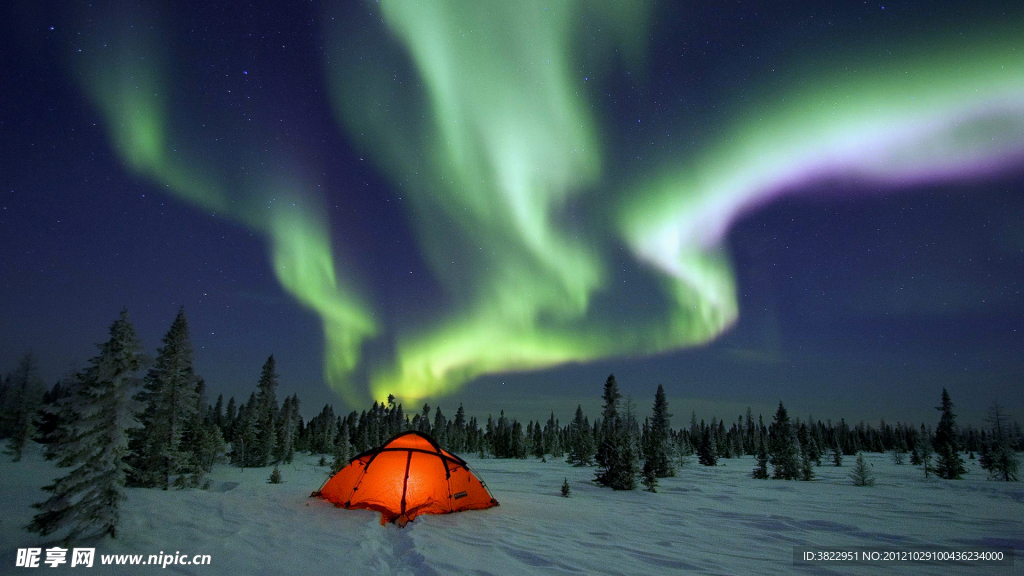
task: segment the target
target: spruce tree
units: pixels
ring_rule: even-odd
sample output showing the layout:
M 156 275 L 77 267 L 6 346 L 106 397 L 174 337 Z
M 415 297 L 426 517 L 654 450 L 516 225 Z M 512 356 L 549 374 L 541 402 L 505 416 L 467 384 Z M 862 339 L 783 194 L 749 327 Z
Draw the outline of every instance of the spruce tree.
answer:
M 589 423 L 587 422 L 580 405 L 578 405 L 574 418 L 570 426 L 570 443 L 568 453 L 567 462 L 575 466 L 589 466 L 592 462 L 594 455 L 594 445 Z
M 923 423 L 920 429 L 921 433 L 918 442 L 918 452 L 925 477 L 926 479 L 933 470 L 932 463 L 932 458 L 934 453 L 933 446 L 930 436 Z
M 35 420 L 45 393 L 45 385 L 38 375 L 38 366 L 33 353 L 28 353 L 19 360 L 17 368 L 11 378 L 8 406 L 2 406 L 7 412 L 6 420 L 10 436 L 6 452 L 11 455 L 14 462 L 21 461 L 24 448 L 29 440 L 33 440 L 37 435 Z
M 252 455 L 251 466 L 258 467 L 266 466 L 274 459 L 277 436 L 276 421 L 278 414 L 278 407 L 276 397 L 276 390 L 278 386 L 278 375 L 276 371 L 276 362 L 273 355 L 270 355 L 261 369 L 261 374 L 257 389 L 256 404 L 256 441 Z
M 155 363 L 146 376 L 143 389 L 135 398 L 145 406 L 138 418 L 143 427 L 130 440 L 132 470 L 128 478 L 132 485 L 147 487 L 157 486 L 167 489 L 171 483 L 172 476 L 177 474 L 188 458 L 188 453 L 181 444 L 181 437 L 185 427 L 197 409 L 195 373 L 193 367 L 193 351 L 184 310 L 182 307 L 163 340 L 163 346 L 159 349 Z
M 185 473 L 177 478 L 174 484 L 178 487 L 199 487 L 202 483 L 205 473 L 210 471 L 217 456 L 219 445 L 216 439 L 211 435 L 220 433 L 214 426 L 208 427 L 206 422 L 202 415 L 202 407 L 205 403 L 205 381 L 201 378 L 197 378 L 196 389 L 196 409 L 185 426 L 182 435 L 181 443 L 187 453 L 187 457 L 183 463 L 181 471 Z
M 800 468 L 800 479 L 804 481 L 811 481 L 814 477 L 814 472 L 813 467 L 814 461 L 810 449 L 802 444 Z
M 654 463 L 648 459 L 644 463 L 641 473 L 641 483 L 643 484 L 647 491 L 654 493 L 658 484 L 658 478 Z
M 273 470 L 268 479 L 268 483 L 274 484 L 278 484 L 283 483 L 282 475 L 279 469 L 278 465 L 275 464 Z
M 986 421 L 990 426 L 990 433 L 983 441 L 980 447 L 981 453 L 980 466 L 988 472 L 991 479 L 1005 481 L 1016 481 L 1019 467 L 1018 457 L 1013 447 L 1009 421 L 998 402 L 993 401 L 987 412 Z
M 566 477 L 561 488 L 561 493 L 563 497 L 569 497 L 571 492 L 570 486 L 568 482 Z
M 706 426 L 702 428 L 698 450 L 698 462 L 705 466 L 716 466 L 718 461 L 718 454 L 716 444 L 712 438 L 712 426 Z
M 602 441 L 598 447 L 596 458 L 596 462 L 599 467 L 607 469 L 611 462 L 617 449 L 617 433 L 622 424 L 618 411 L 618 403 L 621 395 L 618 389 L 614 374 L 610 374 L 606 380 L 602 397 L 604 401 L 602 413 L 601 430 Z
M 333 475 L 347 465 L 351 457 L 351 445 L 347 433 L 341 433 L 337 435 L 333 453 L 334 458 L 331 470 Z
M 757 451 L 757 464 L 752 473 L 752 477 L 756 479 L 769 479 L 768 466 L 768 454 L 764 443 L 761 442 Z
M 769 460 L 773 467 L 772 477 L 776 479 L 794 480 L 800 476 L 799 448 L 795 433 L 789 420 L 788 414 L 781 401 L 770 429 L 769 434 L 770 449 L 769 454 Z
M 898 432 L 894 440 L 893 455 L 893 462 L 898 465 L 903 465 L 904 463 L 907 452 L 907 448 L 902 431 L 898 428 Z
M 649 438 L 646 448 L 645 460 L 650 461 L 656 477 L 661 478 L 675 476 L 675 471 L 669 456 L 670 426 L 671 415 L 668 411 L 668 404 L 663 386 L 659 384 L 657 388 L 653 408 L 653 415 L 650 423 Z
M 81 374 L 71 373 L 61 381 L 57 383 L 44 399 L 44 403 L 40 410 L 39 442 L 44 445 L 44 459 L 53 460 L 57 458 L 62 444 L 70 439 L 73 427 L 74 412 L 70 403 L 62 400 L 69 397 Z
M 832 451 L 832 461 L 835 467 L 842 467 L 843 454 L 842 450 L 838 441 L 838 440 L 833 444 Z
M 69 395 L 58 402 L 75 416 L 62 422 L 69 429 L 56 451 L 59 466 L 72 469 L 69 473 L 43 488 L 51 497 L 32 506 L 40 511 L 26 529 L 44 536 L 65 528 L 70 528 L 66 538 L 67 542 L 108 534 L 116 538 L 120 504 L 125 498 L 128 445 L 126 430 L 137 425 L 133 412 L 132 389 L 139 384 L 135 375 L 142 368 L 141 347 L 127 312 L 123 310 L 109 329 L 109 341 L 99 346 L 100 354 L 89 361 L 91 365 L 76 378 Z
M 934 446 L 937 458 L 934 470 L 939 477 L 945 479 L 959 479 L 967 471 L 960 453 L 962 449 L 959 439 L 959 432 L 955 420 L 955 416 L 952 410 L 953 404 L 947 391 L 943 388 L 941 404 L 937 409 L 942 413 L 939 424 L 936 428 Z
M 615 431 L 612 443 L 613 448 L 610 452 L 611 458 L 608 466 L 597 481 L 616 490 L 634 490 L 639 469 L 638 463 L 640 455 L 639 444 L 639 429 L 632 412 L 632 403 L 627 400 L 626 409 L 626 414 L 620 425 Z
M 538 422 L 533 428 L 532 437 L 532 451 L 534 456 L 538 458 L 544 458 L 547 452 L 541 427 Z
M 855 465 L 850 475 L 853 485 L 858 486 L 872 486 L 875 484 L 875 480 L 869 468 L 864 459 L 863 454 L 859 454 Z

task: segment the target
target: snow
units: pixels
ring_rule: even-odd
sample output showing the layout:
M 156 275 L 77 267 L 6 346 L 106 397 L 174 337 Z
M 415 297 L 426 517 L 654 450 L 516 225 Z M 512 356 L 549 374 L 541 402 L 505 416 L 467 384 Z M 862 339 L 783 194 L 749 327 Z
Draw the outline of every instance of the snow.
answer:
M 267 484 L 271 468 L 241 470 L 219 464 L 211 475 L 211 490 L 128 489 L 118 538 L 95 541 L 97 560 L 93 568 L 15 568 L 17 548 L 54 546 L 57 541 L 23 531 L 34 511 L 29 505 L 45 497 L 39 488 L 64 471 L 43 460 L 34 446 L 20 463 L 0 462 L 0 573 L 145 574 L 161 570 L 154 566 L 99 566 L 100 554 L 210 554 L 211 566 L 167 566 L 163 572 L 177 574 L 523 574 L 877 574 L 880 566 L 793 566 L 793 546 L 839 547 L 862 546 L 932 547 L 1009 546 L 1024 550 L 1024 489 L 1019 482 L 1004 483 L 986 480 L 974 460 L 968 460 L 969 475 L 962 481 L 925 480 L 919 467 L 892 464 L 890 455 L 866 454 L 878 482 L 873 488 L 850 485 L 851 457 L 843 467 L 821 466 L 813 482 L 750 479 L 754 458 L 723 459 L 716 468 L 701 467 L 693 459 L 675 477 L 661 480 L 657 493 L 612 491 L 592 484 L 594 468 L 575 468 L 560 461 L 467 459 L 501 504 L 498 508 L 439 516 L 422 516 L 402 531 L 393 525 L 380 526 L 378 512 L 339 509 L 309 495 L 327 478 L 328 468 L 314 465 L 320 457 L 301 455 L 294 464 L 281 467 L 285 484 Z M 947 566 L 900 564 L 901 574 L 934 574 L 969 570 L 973 574 L 1024 573 L 1019 560 L 1016 566 Z M 570 499 L 559 495 L 564 477 L 573 489 Z

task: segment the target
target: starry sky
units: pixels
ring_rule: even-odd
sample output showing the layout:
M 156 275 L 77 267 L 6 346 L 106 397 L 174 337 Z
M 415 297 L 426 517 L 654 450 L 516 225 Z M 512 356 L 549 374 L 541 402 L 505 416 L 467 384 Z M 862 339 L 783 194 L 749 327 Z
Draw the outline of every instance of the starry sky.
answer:
M 517 2 L 152 2 L 11 2 L 0 13 L 0 83 L 0 372 L 31 349 L 49 382 L 88 360 L 118 310 L 127 306 L 147 349 L 153 352 L 180 306 L 188 313 L 199 371 L 211 392 L 247 398 L 267 354 L 276 356 L 284 394 L 298 393 L 310 414 L 325 402 L 357 409 L 393 393 L 410 407 L 423 403 L 540 418 L 552 409 L 565 420 L 578 402 L 594 412 L 607 373 L 646 411 L 657 383 L 664 384 L 680 425 L 691 413 L 733 419 L 748 406 L 769 416 L 780 398 L 801 417 L 933 421 L 941 387 L 947 387 L 965 419 L 977 423 L 993 399 L 1024 420 L 1024 8 L 1019 3 L 833 2 L 604 2 L 522 0 Z

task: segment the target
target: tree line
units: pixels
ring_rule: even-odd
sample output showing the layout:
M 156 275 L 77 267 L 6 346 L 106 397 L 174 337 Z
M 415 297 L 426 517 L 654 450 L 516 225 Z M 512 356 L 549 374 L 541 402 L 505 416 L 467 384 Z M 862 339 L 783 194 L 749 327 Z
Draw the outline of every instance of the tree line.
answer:
M 1020 427 L 994 402 L 989 410 L 986 429 L 958 428 L 949 394 L 943 389 L 939 422 L 934 431 L 922 424 L 870 424 L 791 419 L 782 402 L 768 426 L 748 409 L 727 426 L 725 420 L 698 421 L 693 413 L 688 427 L 673 429 L 663 386 L 657 386 L 650 416 L 640 417 L 631 398 L 623 399 L 613 374 L 604 381 L 602 414 L 591 422 L 579 405 L 572 420 L 563 426 L 552 412 L 547 421 L 520 422 L 503 414 L 482 422 L 467 416 L 461 403 L 452 419 L 427 404 L 410 417 L 393 395 L 366 410 L 340 415 L 329 404 L 307 422 L 302 418 L 297 394 L 277 401 L 279 379 L 273 354 L 263 364 L 256 388 L 244 403 L 219 395 L 213 404 L 207 402 L 205 380 L 195 372 L 187 319 L 181 308 L 152 360 L 144 355 L 127 311 L 122 311 L 109 329 L 109 337 L 84 369 L 71 373 L 48 390 L 39 377 L 36 359 L 28 353 L 0 383 L 0 431 L 14 460 L 20 460 L 28 441 L 42 443 L 45 457 L 71 472 L 44 488 L 51 497 L 34 505 L 39 510 L 28 529 L 45 535 L 70 526 L 68 539 L 116 533 L 117 513 L 126 486 L 169 489 L 205 487 L 205 474 L 221 460 L 240 467 L 261 467 L 289 463 L 301 452 L 332 457 L 332 473 L 345 465 L 354 455 L 380 445 L 401 431 L 416 430 L 430 434 L 444 450 L 497 458 L 563 458 L 573 466 L 597 466 L 595 482 L 619 490 L 656 489 L 658 479 L 671 476 L 694 455 L 705 466 L 715 466 L 720 459 L 754 455 L 757 463 L 751 474 L 756 479 L 812 480 L 823 460 L 840 467 L 844 457 L 864 452 L 891 452 L 894 463 L 920 465 L 925 473 L 953 480 L 965 472 L 962 454 L 979 455 L 979 463 L 995 480 L 1017 480 L 1017 453 L 1024 445 Z

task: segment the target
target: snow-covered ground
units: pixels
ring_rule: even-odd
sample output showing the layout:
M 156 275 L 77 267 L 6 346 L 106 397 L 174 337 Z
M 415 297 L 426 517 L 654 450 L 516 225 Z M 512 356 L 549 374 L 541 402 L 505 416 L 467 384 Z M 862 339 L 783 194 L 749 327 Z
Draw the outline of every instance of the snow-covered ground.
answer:
M 657 493 L 612 491 L 592 484 L 593 468 L 573 468 L 560 461 L 468 459 L 502 505 L 493 509 L 440 516 L 422 516 L 402 531 L 393 525 L 381 526 L 377 512 L 344 510 L 308 496 L 326 479 L 327 469 L 315 465 L 318 458 L 305 456 L 282 469 L 285 484 L 267 484 L 269 469 L 214 468 L 211 490 L 170 491 L 130 489 L 118 537 L 97 542 L 95 567 L 15 568 L 17 548 L 55 546 L 54 541 L 22 530 L 33 514 L 30 504 L 44 497 L 39 489 L 60 472 L 34 449 L 21 464 L 0 460 L 0 573 L 7 574 L 273 574 L 668 574 L 876 574 L 894 567 L 835 565 L 828 567 L 793 566 L 793 546 L 804 545 L 835 549 L 856 546 L 944 547 L 962 549 L 980 545 L 1024 547 L 1024 484 L 986 481 L 974 461 L 968 461 L 970 472 L 963 481 L 924 480 L 919 467 L 893 465 L 888 455 L 867 454 L 878 482 L 874 487 L 853 487 L 847 478 L 855 459 L 847 457 L 843 467 L 820 466 L 815 482 L 759 481 L 749 478 L 753 458 L 725 460 L 717 468 L 705 468 L 692 461 L 673 478 L 663 479 Z M 173 554 L 210 554 L 210 566 L 99 566 L 99 554 Z M 1011 567 L 899 565 L 900 574 L 1023 574 L 1024 560 Z M 564 477 L 573 489 L 570 499 L 559 495 Z

